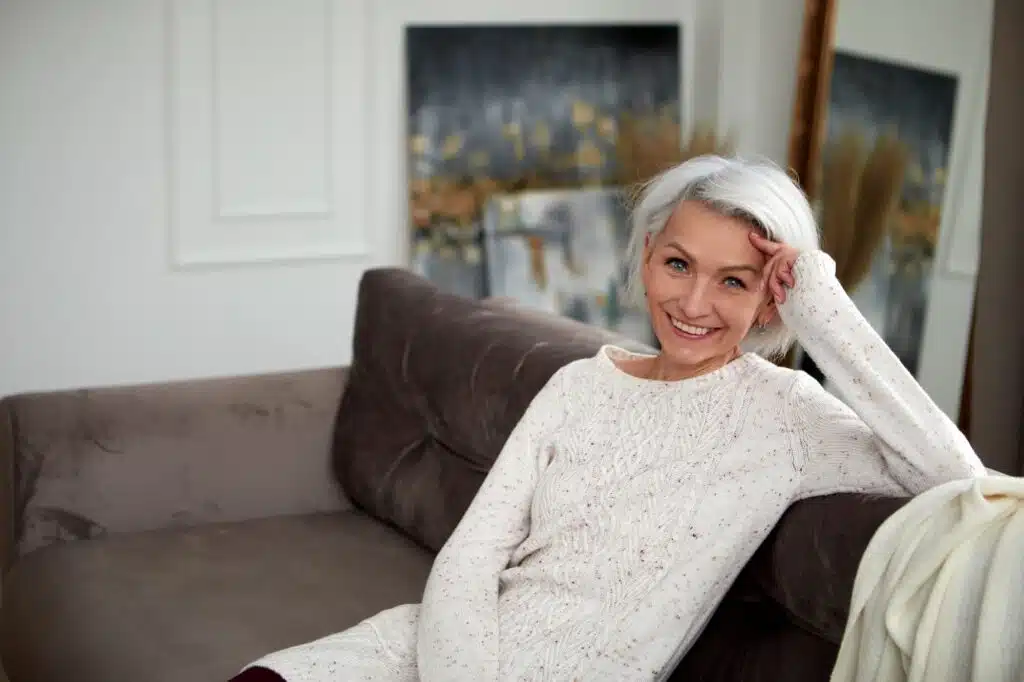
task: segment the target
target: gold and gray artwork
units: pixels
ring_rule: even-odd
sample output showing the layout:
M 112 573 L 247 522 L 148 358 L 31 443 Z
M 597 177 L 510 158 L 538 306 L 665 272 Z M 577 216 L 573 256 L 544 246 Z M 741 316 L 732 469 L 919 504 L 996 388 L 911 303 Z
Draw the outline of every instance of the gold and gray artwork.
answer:
M 465 26 L 407 28 L 409 209 L 412 267 L 450 292 L 480 297 L 493 294 L 495 273 L 489 271 L 482 217 L 490 197 L 526 191 L 612 187 L 640 179 L 642 162 L 654 168 L 658 162 L 636 151 L 642 146 L 629 141 L 644 138 L 647 152 L 676 154 L 680 147 L 681 35 L 679 25 Z M 532 257 L 525 266 L 537 282 L 549 276 L 544 249 L 558 228 L 535 226 L 518 237 Z
M 829 97 L 819 212 L 825 248 L 837 259 L 837 274 L 867 318 L 911 372 L 916 374 L 928 302 L 933 260 L 939 239 L 942 205 L 945 197 L 958 82 L 955 76 L 895 62 L 839 51 L 835 52 Z

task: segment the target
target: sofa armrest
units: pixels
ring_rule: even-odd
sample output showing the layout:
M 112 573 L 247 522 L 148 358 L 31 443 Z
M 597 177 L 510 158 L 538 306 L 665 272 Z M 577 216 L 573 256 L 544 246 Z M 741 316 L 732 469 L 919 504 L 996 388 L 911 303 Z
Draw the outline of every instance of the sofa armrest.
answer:
M 801 500 L 791 506 L 746 566 L 738 584 L 752 580 L 766 595 L 783 609 L 794 624 L 836 645 L 840 643 L 847 623 L 854 584 L 861 559 L 878 528 L 892 515 L 910 501 L 911 497 L 887 497 L 868 494 L 838 493 Z
M 0 400 L 0 550 L 4 568 L 25 554 L 57 541 L 87 538 L 108 533 L 158 529 L 287 514 L 340 510 L 351 506 L 331 476 L 330 454 L 334 420 L 348 371 L 344 367 L 299 372 L 17 395 Z

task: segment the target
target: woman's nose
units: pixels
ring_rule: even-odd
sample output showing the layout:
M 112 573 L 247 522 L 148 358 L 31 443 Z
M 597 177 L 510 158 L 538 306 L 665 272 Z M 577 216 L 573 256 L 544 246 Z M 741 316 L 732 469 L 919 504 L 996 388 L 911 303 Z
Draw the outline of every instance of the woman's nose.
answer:
M 709 287 L 707 283 L 701 280 L 693 281 L 691 288 L 681 296 L 681 310 L 688 319 L 694 320 L 709 313 L 711 306 L 711 299 Z

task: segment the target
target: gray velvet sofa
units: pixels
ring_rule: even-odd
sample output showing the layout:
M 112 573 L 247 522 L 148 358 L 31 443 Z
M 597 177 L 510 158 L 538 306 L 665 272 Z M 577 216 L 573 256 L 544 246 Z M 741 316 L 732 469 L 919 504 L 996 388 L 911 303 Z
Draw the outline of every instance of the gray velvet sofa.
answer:
M 10 396 L 0 401 L 0 560 L 3 566 L 0 653 L 11 682 L 185 682 L 225 680 L 263 653 L 320 637 L 398 603 L 418 601 L 433 557 L 461 516 L 509 432 L 534 394 L 557 368 L 612 341 L 636 346 L 603 331 L 499 301 L 470 301 L 443 294 L 403 269 L 369 270 L 360 286 L 352 366 L 280 374 Z M 875 528 L 905 501 L 840 495 L 795 504 L 746 569 L 672 679 L 719 681 L 775 681 L 784 669 L 787 681 L 827 680 L 843 625 L 857 562 Z

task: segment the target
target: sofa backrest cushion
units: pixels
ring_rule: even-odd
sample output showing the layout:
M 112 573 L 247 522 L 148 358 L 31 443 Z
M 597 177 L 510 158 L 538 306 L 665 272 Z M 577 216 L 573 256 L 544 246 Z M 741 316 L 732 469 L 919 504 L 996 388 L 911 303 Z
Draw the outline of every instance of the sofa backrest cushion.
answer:
M 384 268 L 367 271 L 359 288 L 350 377 L 337 414 L 333 453 L 334 474 L 354 504 L 371 515 L 394 526 L 431 550 L 439 550 L 456 526 L 511 431 L 534 396 L 558 368 L 574 360 L 592 355 L 606 342 L 651 352 L 650 348 L 594 327 L 545 313 L 526 310 L 509 301 L 479 301 L 446 294 L 422 278 L 404 269 Z
M 754 584 L 785 611 L 793 623 L 814 634 L 837 645 L 841 642 L 848 618 L 854 583 L 861 558 L 878 528 L 892 515 L 909 501 L 910 497 L 883 497 L 867 494 L 843 493 L 801 500 L 790 507 L 745 568 L 740 582 Z

